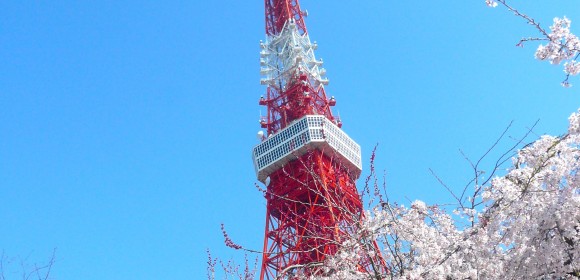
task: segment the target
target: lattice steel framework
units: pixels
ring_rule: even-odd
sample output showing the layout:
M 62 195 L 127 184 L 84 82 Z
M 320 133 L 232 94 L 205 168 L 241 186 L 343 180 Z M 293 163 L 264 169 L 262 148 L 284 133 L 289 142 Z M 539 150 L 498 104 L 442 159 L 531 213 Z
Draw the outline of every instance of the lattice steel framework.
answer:
M 334 97 L 327 98 L 324 86 L 328 84 L 322 60 L 315 57 L 316 43 L 310 41 L 304 20 L 306 14 L 302 11 L 298 0 L 265 0 L 266 42 L 260 42 L 261 84 L 267 86 L 266 94 L 260 98 L 259 104 L 267 107 L 267 115 L 260 118 L 261 127 L 268 131 L 262 142 L 253 149 L 253 157 L 258 179 L 267 186 L 266 194 L 267 208 L 263 255 L 260 279 L 292 279 L 299 275 L 322 275 L 321 265 L 327 257 L 335 254 L 344 240 L 355 231 L 362 216 L 362 203 L 354 182 L 361 175 L 361 147 L 341 130 L 342 122 L 333 116 L 330 108 L 336 104 Z M 358 268 L 362 271 L 374 270 L 385 273 L 386 267 L 373 241 L 372 256 L 363 256 Z

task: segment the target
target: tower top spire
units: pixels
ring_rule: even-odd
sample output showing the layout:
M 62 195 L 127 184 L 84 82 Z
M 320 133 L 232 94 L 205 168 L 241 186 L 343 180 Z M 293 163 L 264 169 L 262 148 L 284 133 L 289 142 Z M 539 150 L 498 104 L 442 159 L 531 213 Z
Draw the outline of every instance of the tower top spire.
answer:
M 260 55 L 261 73 L 264 77 L 261 81 L 262 85 L 267 85 L 266 97 L 260 98 L 259 104 L 267 107 L 267 115 L 260 120 L 261 127 L 267 129 L 268 137 L 286 127 L 294 121 L 308 115 L 323 115 L 332 122 L 338 125 L 330 109 L 337 101 L 327 99 L 324 87 L 329 82 L 325 75 L 326 71 L 322 68 L 323 60 L 315 58 L 316 43 L 311 43 L 304 21 L 305 13 L 301 12 L 299 0 L 266 0 L 265 12 L 267 40 L 260 43 L 261 50 Z

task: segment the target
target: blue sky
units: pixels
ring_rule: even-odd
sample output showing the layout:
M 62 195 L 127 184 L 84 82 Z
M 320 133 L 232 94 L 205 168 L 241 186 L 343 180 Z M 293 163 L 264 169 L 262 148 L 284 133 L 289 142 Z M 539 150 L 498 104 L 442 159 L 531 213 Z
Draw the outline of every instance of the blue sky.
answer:
M 263 1 L 31 1 L 25 0 L 0 2 L 0 247 L 6 255 L 43 263 L 57 247 L 57 260 L 53 272 L 54 279 L 205 279 L 206 248 L 222 258 L 239 257 L 241 253 L 224 247 L 219 225 L 224 222 L 232 239 L 250 248 L 259 249 L 263 241 L 265 202 L 253 185 L 256 181 L 250 151 L 257 142 L 259 108 L 258 99 L 265 89 L 259 85 L 259 40 L 264 40 Z M 568 114 L 578 109 L 580 80 L 571 80 L 577 86 L 566 90 L 559 85 L 564 77 L 561 68 L 532 59 L 536 44 L 514 47 L 520 38 L 537 35 L 534 29 L 502 8 L 488 9 L 483 0 L 463 1 L 322 1 L 302 0 L 302 7 L 310 12 L 306 22 L 312 39 L 320 44 L 316 55 L 324 59 L 330 82 L 326 92 L 336 96 L 345 131 L 362 146 L 365 160 L 378 142 L 376 167 L 385 170 L 390 198 L 403 204 L 418 198 L 434 204 L 453 201 L 428 171 L 430 167 L 452 188 L 458 190 L 471 178 L 470 168 L 458 149 L 475 159 L 483 154 L 512 120 L 514 124 L 508 135 L 517 139 L 538 119 L 535 135 L 565 133 Z M 574 0 L 516 1 L 511 3 L 549 27 L 554 16 L 571 17 L 573 31 L 580 32 L 580 11 Z M 515 141 L 507 138 L 492 158 Z

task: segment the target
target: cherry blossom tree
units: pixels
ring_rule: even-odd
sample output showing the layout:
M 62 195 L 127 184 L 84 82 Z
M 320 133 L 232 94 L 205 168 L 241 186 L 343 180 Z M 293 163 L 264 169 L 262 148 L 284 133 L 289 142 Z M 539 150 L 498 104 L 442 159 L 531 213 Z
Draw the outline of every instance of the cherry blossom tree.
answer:
M 357 234 L 342 247 L 343 251 L 327 260 L 327 266 L 336 271 L 336 274 L 312 279 L 580 279 L 580 145 L 580 112 L 571 115 L 568 133 L 561 137 L 545 136 L 518 151 L 512 160 L 512 167 L 506 175 L 494 178 L 482 185 L 475 183 L 465 203 L 459 198 L 454 213 L 447 213 L 441 206 L 430 206 L 421 201 L 415 201 L 408 207 L 392 203 L 386 199 L 368 211 Z M 344 269 L 357 262 L 358 254 L 353 248 L 364 248 L 359 240 L 376 240 L 383 245 L 382 257 L 386 260 L 389 273 L 378 278 L 373 275 L 360 275 Z

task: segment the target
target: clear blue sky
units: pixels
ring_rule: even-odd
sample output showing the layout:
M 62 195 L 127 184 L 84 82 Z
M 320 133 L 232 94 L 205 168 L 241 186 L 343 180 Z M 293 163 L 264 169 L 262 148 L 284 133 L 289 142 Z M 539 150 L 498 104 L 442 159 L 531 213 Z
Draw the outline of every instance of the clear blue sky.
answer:
M 264 40 L 263 1 L 21 1 L 0 2 L 0 247 L 9 257 L 30 256 L 29 262 L 44 262 L 56 246 L 58 251 L 53 277 L 61 280 L 172 279 L 205 279 L 206 248 L 225 259 L 242 254 L 224 247 L 219 224 L 224 222 L 234 241 L 258 250 L 263 241 L 265 210 L 263 197 L 254 189 L 255 177 L 249 151 L 257 142 L 259 109 L 258 98 L 266 89 L 259 85 L 259 40 Z M 461 149 L 475 159 L 489 147 L 512 119 L 515 123 L 509 135 L 517 139 L 539 118 L 536 134 L 565 132 L 568 115 L 580 106 L 580 79 L 572 80 L 577 86 L 566 90 L 559 85 L 564 76 L 561 68 L 534 60 L 535 43 L 520 49 L 514 46 L 521 37 L 536 36 L 535 30 L 502 8 L 488 9 L 482 0 L 460 1 L 302 1 L 302 6 L 310 12 L 306 22 L 312 39 L 317 41 L 331 82 L 326 90 L 337 99 L 344 130 L 362 146 L 365 160 L 375 144 L 379 143 L 376 167 L 386 171 L 390 198 L 402 203 L 419 198 L 430 203 L 451 202 L 450 197 L 427 170 L 432 167 L 452 188 L 458 189 L 471 178 L 470 168 L 457 150 Z M 549 27 L 554 16 L 569 16 L 573 30 L 580 34 L 580 11 L 576 0 L 513 1 L 515 5 Z

